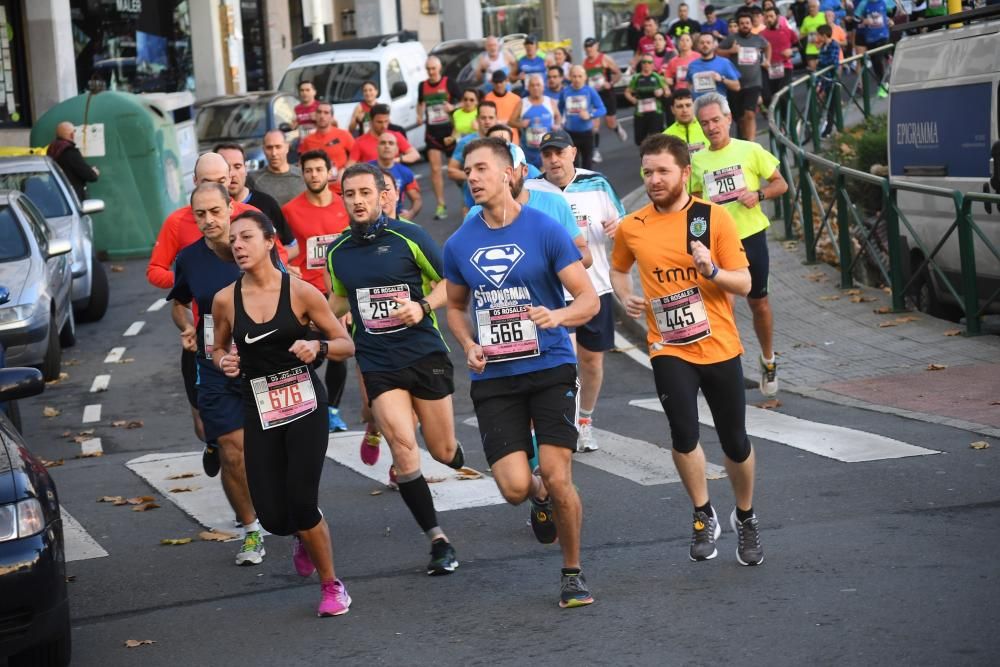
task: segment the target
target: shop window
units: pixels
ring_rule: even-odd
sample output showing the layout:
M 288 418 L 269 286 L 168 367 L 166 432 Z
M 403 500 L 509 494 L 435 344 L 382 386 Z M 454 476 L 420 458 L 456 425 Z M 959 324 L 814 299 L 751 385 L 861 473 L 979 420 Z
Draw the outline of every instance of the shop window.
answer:
M 0 126 L 18 126 L 27 125 L 30 121 L 25 57 L 24 26 L 20 10 L 20 0 L 0 0 Z

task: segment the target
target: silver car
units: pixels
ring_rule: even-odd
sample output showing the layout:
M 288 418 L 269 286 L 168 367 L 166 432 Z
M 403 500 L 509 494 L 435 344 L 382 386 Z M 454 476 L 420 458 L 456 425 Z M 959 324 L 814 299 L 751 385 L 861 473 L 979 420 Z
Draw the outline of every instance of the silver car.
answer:
M 42 156 L 0 158 L 0 190 L 18 190 L 27 195 L 44 216 L 55 237 L 68 240 L 72 247 L 71 259 L 73 280 L 72 298 L 75 315 L 80 321 L 96 321 L 101 319 L 107 310 L 109 295 L 108 279 L 102 264 L 95 259 L 93 248 L 93 223 L 90 216 L 104 210 L 104 201 L 97 199 L 90 199 L 80 202 L 61 168 L 50 158 Z
M 7 366 L 37 366 L 47 380 L 58 378 L 61 364 L 61 348 L 75 344 L 75 324 L 71 299 L 72 275 L 70 254 L 73 248 L 68 240 L 56 237 L 50 229 L 43 215 L 27 196 L 17 191 L 0 191 L 0 285 L 6 288 L 6 301 L 0 305 L 0 343 L 4 345 Z

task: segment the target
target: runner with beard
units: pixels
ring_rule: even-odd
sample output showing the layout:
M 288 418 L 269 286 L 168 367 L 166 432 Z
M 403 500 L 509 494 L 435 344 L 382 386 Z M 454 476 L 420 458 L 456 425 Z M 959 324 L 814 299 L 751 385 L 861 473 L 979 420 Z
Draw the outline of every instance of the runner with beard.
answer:
M 673 460 L 694 506 L 693 531 L 689 555 L 692 561 L 708 560 L 717 556 L 716 541 L 723 531 L 710 501 L 705 474 L 705 456 L 699 442 L 698 390 L 702 391 L 712 413 L 736 500 L 730 522 L 738 537 L 737 560 L 741 565 L 759 565 L 763 560 L 758 523 L 752 507 L 755 457 L 745 426 L 745 395 L 740 357 L 743 351 L 732 308 L 732 297 L 748 295 L 751 285 L 750 271 L 735 223 L 725 208 L 691 197 L 686 191 L 691 172 L 688 146 L 675 136 L 651 135 L 640 148 L 644 183 L 651 203 L 624 218 L 614 239 L 611 278 L 616 294 L 633 319 L 645 315 L 655 387 L 670 425 Z M 632 268 L 637 262 L 643 295 L 633 293 Z

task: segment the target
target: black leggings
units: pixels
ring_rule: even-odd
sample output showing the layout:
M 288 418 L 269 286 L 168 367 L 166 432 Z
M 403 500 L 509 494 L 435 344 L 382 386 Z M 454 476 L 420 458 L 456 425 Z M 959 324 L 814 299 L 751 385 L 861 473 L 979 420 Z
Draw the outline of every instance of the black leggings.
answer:
M 327 448 L 328 429 L 326 405 L 322 401 L 312 413 L 286 425 L 263 430 L 255 407 L 245 406 L 244 443 L 244 455 L 247 480 L 252 502 L 261 525 L 273 535 L 287 535 L 316 526 L 322 518 L 318 508 L 319 484 Z
M 346 361 L 338 361 L 327 359 L 324 378 L 328 396 L 328 402 L 331 407 L 338 408 L 341 400 L 346 383 L 347 375 L 347 368 Z
M 747 459 L 751 451 L 751 445 L 745 429 L 745 394 L 741 361 L 739 356 L 724 362 L 702 365 L 694 364 L 673 356 L 660 355 L 651 358 L 656 390 L 669 422 L 673 449 L 681 453 L 690 453 L 698 445 L 700 437 L 697 398 L 700 387 L 710 408 L 724 453 L 732 462 L 741 463 Z
M 590 170 L 593 166 L 594 140 L 594 133 L 590 130 L 583 132 L 568 132 L 578 152 L 577 157 L 576 166 L 581 168 Z

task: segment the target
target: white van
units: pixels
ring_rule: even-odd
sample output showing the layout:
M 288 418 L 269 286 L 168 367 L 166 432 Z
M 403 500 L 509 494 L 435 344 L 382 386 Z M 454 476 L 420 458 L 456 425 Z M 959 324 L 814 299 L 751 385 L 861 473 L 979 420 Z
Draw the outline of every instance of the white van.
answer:
M 315 44 L 304 45 L 307 54 L 296 58 L 284 73 L 279 89 L 297 95 L 299 81 L 306 80 L 313 82 L 319 98 L 333 103 L 334 114 L 339 127 L 347 129 L 353 111 L 362 98 L 361 87 L 367 81 L 377 82 L 380 92 L 378 101 L 389 105 L 391 110 L 390 122 L 403 127 L 411 144 L 420 151 L 425 147 L 423 125 L 418 126 L 416 111 L 419 87 L 426 78 L 427 51 L 412 32 L 404 32 L 396 34 L 348 40 L 319 45 Z
M 962 27 L 903 37 L 896 47 L 892 65 L 889 105 L 888 142 L 890 176 L 893 181 L 906 181 L 967 192 L 1000 193 L 1000 89 L 1000 7 L 994 16 Z M 951 199 L 899 190 L 898 207 L 931 253 L 955 221 L 955 208 Z M 913 304 L 932 315 L 955 318 L 960 312 L 953 296 L 934 273 L 922 272 L 910 291 Z M 977 236 L 975 254 L 980 304 L 985 303 L 1000 287 L 1000 262 Z M 957 231 L 953 232 L 934 259 L 961 296 L 961 268 Z M 996 249 L 1000 247 L 1000 208 L 977 202 L 972 208 L 973 219 Z M 901 222 L 905 256 L 910 267 L 906 280 L 920 267 L 926 256 Z M 1000 313 L 1000 303 L 993 301 L 988 311 Z

